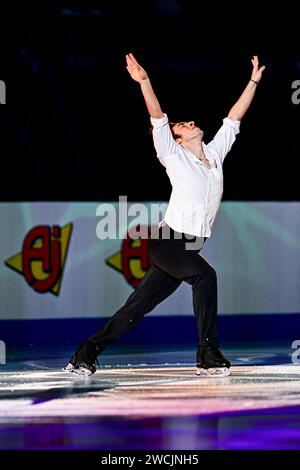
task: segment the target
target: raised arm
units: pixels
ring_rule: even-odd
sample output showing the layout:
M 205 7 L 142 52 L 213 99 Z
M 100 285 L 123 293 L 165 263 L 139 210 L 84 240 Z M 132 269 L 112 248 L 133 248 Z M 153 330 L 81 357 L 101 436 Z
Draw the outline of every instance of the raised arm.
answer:
M 265 69 L 265 66 L 259 67 L 258 57 L 254 56 L 252 60 L 253 68 L 251 78 L 245 89 L 242 94 L 238 100 L 231 109 L 227 117 L 233 120 L 241 120 L 245 114 L 249 107 L 254 97 L 257 85 L 261 79 L 262 73 Z
M 126 55 L 127 69 L 131 77 L 140 84 L 142 93 L 149 113 L 151 117 L 161 119 L 164 115 L 162 111 L 158 100 L 154 92 L 149 78 L 146 72 L 137 61 L 131 52 L 130 54 Z

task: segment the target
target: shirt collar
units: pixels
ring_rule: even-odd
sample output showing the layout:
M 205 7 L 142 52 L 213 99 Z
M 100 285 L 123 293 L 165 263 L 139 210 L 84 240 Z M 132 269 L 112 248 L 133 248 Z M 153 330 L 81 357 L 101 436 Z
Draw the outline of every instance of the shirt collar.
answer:
M 195 162 L 199 163 L 204 166 L 206 165 L 188 148 L 183 145 L 181 145 L 181 146 Z M 206 157 L 209 161 L 211 165 L 213 165 L 215 164 L 215 160 L 210 155 L 207 146 L 203 141 L 202 143 L 204 152 Z

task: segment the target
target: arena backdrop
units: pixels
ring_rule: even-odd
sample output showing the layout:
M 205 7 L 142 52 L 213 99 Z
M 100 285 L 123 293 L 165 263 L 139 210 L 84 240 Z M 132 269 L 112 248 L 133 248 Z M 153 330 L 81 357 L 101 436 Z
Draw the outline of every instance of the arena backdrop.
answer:
M 97 214 L 104 203 L 114 209 L 119 221 L 120 206 L 117 202 L 54 203 L 0 203 L 0 217 L 3 222 L 0 238 L 1 268 L 0 299 L 0 321 L 2 335 L 13 336 L 16 342 L 18 327 L 23 328 L 22 341 L 26 342 L 25 325 L 34 320 L 37 327 L 42 320 L 44 342 L 47 321 L 56 321 L 54 330 L 60 329 L 59 324 L 66 319 L 71 325 L 85 328 L 92 319 L 90 328 L 113 314 L 124 302 L 143 277 L 149 266 L 148 239 L 131 240 L 127 235 L 128 229 L 135 227 L 135 221 L 129 217 L 118 225 L 116 235 L 121 234 L 121 238 L 101 240 L 98 236 L 99 222 L 104 219 Z M 253 340 L 261 335 L 255 326 L 257 319 L 269 317 L 267 330 L 276 323 L 275 317 L 281 318 L 295 317 L 289 324 L 291 328 L 300 310 L 300 267 L 299 262 L 300 202 L 229 202 L 225 201 L 221 205 L 212 237 L 208 239 L 201 253 L 216 270 L 218 275 L 220 317 L 231 318 L 237 328 L 239 319 L 244 318 L 243 329 L 239 336 L 246 334 L 248 316 L 252 318 L 249 333 Z M 193 321 L 192 294 L 190 286 L 183 283 L 174 294 L 158 306 L 147 316 L 161 325 L 164 319 L 175 321 Z M 39 332 L 40 327 L 30 328 L 30 336 Z M 151 213 L 151 202 L 146 202 L 147 214 Z M 146 225 L 150 221 L 145 219 L 141 225 Z M 133 204 L 128 202 L 128 212 Z

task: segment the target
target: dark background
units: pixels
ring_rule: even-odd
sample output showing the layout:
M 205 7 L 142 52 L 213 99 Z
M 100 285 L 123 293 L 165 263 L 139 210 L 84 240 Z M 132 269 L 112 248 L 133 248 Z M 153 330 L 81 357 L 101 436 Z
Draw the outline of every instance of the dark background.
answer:
M 230 2 L 218 3 L 193 0 L 131 1 L 117 2 L 96 0 L 53 1 L 43 2 L 13 2 L 1 7 L 0 53 L 0 78 L 7 83 L 7 104 L 0 107 L 1 167 L 0 201 L 81 200 L 115 200 L 121 195 L 127 195 L 129 200 L 168 200 L 171 187 L 164 169 L 156 159 L 151 137 L 148 133 L 149 118 L 137 83 L 130 78 L 125 67 L 125 54 L 132 51 L 148 72 L 163 109 L 171 120 L 195 120 L 205 132 L 204 141 L 208 142 L 221 125 L 222 121 L 247 84 L 252 70 L 251 57 L 257 53 L 261 63 L 267 66 L 253 102 L 242 123 L 240 136 L 224 163 L 225 187 L 223 200 L 300 200 L 300 175 L 298 162 L 300 154 L 299 122 L 300 106 L 292 103 L 292 82 L 300 78 L 300 26 L 295 7 L 286 3 L 268 7 L 265 13 L 260 10 L 259 2 L 240 3 L 238 7 Z

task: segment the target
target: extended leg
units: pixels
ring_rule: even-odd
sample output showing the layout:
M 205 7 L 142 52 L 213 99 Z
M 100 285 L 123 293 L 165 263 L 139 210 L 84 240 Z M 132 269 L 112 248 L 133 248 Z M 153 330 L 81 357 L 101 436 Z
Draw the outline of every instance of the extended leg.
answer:
M 175 291 L 182 281 L 176 279 L 154 266 L 151 266 L 138 288 L 131 294 L 124 305 L 97 331 L 84 343 L 78 348 L 70 360 L 66 370 L 86 375 L 90 375 L 96 371 L 95 361 L 98 355 L 111 343 L 134 326 L 144 315 L 153 310 L 155 306 L 161 302 Z
M 146 314 L 153 310 L 155 306 L 172 294 L 177 288 L 181 282 L 154 266 L 151 266 L 138 288 L 131 294 L 124 305 L 113 315 L 111 319 L 106 322 L 104 326 L 92 335 L 89 340 L 97 345 L 99 352 L 103 351 L 109 344 L 133 327 Z

